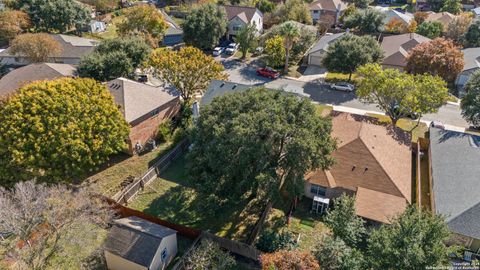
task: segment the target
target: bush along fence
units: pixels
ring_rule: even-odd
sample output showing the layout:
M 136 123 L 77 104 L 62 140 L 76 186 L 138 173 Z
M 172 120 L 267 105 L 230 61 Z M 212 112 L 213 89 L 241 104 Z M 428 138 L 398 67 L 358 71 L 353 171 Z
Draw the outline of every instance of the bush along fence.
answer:
M 112 199 L 116 202 L 122 204 L 127 205 L 130 200 L 135 197 L 135 195 L 153 180 L 157 178 L 171 163 L 174 160 L 183 154 L 188 148 L 189 144 L 188 140 L 185 139 L 177 144 L 176 146 L 151 166 L 144 175 L 127 186 L 113 196 Z

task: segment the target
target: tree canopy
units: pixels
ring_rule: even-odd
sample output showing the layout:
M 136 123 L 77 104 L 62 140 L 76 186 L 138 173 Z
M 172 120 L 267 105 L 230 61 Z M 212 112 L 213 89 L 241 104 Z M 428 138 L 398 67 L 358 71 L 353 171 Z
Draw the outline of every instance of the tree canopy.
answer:
M 297 42 L 300 36 L 300 32 L 298 27 L 292 22 L 287 22 L 281 25 L 283 26 L 280 29 L 280 33 L 283 38 L 285 50 L 285 59 L 284 72 L 287 73 L 289 64 L 290 52 L 295 43 Z
M 103 231 L 102 227 L 106 227 L 113 215 L 106 204 L 99 198 L 94 196 L 87 190 L 80 188 L 74 191 L 63 185 L 46 186 L 29 181 L 18 183 L 10 190 L 0 187 L 0 230 L 11 234 L 6 241 L 2 241 L 2 248 L 7 248 L 3 259 L 15 261 L 17 269 L 44 269 L 48 267 L 67 269 L 61 262 L 66 261 L 70 264 L 73 260 L 79 266 L 81 260 L 87 257 L 95 247 L 99 247 L 98 240 Z
M 365 9 L 358 9 L 348 16 L 344 18 L 345 27 L 358 30 L 362 33 L 375 33 L 380 31 L 383 26 L 383 22 L 385 15 L 379 11 L 375 9 L 371 8 Z
M 281 191 L 294 196 L 300 195 L 303 189 L 304 175 L 307 171 L 318 168 L 327 168 L 334 162 L 330 155 L 335 148 L 335 141 L 330 137 L 331 127 L 330 120 L 318 116 L 311 102 L 283 92 L 259 88 L 230 94 L 215 98 L 212 103 L 203 108 L 194 131 L 193 146 L 187 158 L 188 171 L 193 184 L 219 206 L 228 201 L 235 202 L 247 194 L 272 202 L 278 200 Z
M 383 52 L 378 43 L 372 36 L 358 36 L 350 34 L 346 34 L 328 47 L 323 62 L 328 71 L 345 73 L 351 75 L 360 66 L 369 63 L 375 63 L 380 62 L 383 58 Z
M 43 62 L 47 62 L 50 57 L 54 57 L 62 52 L 62 48 L 58 41 L 57 41 L 52 37 L 49 34 L 41 33 L 34 34 L 30 33 L 18 35 L 12 42 L 10 50 L 12 54 L 25 56 L 29 61 L 36 63 Z
M 260 259 L 262 266 L 262 270 L 269 270 L 273 269 L 280 270 L 290 270 L 294 269 L 311 270 L 317 270 L 321 268 L 315 258 L 308 252 L 306 252 L 295 250 L 289 251 L 283 250 L 273 253 L 268 253 L 260 255 Z
M 415 32 L 421 35 L 429 38 L 432 39 L 439 37 L 440 37 L 443 31 L 443 26 L 440 22 L 436 21 L 432 22 L 424 22 L 422 23 L 417 27 Z
M 462 13 L 454 18 L 448 25 L 446 30 L 445 37 L 451 39 L 460 44 L 464 43 L 464 36 L 472 22 L 473 18 L 465 13 Z
M 236 41 L 239 45 L 239 49 L 242 53 L 242 59 L 245 59 L 249 51 L 254 50 L 255 50 L 256 47 L 258 42 L 257 41 L 257 35 L 256 37 L 257 31 L 256 26 L 253 24 L 249 24 L 244 26 L 238 31 L 238 32 L 235 38 Z
M 203 239 L 197 247 L 186 257 L 184 269 L 187 270 L 212 269 L 232 269 L 236 264 L 235 258 L 226 251 L 222 250 L 219 245 L 209 240 Z
M 312 20 L 309 8 L 307 3 L 302 0 L 287 0 L 283 3 L 279 3 L 276 7 L 272 12 L 265 15 L 264 22 L 267 26 L 272 26 L 280 24 L 289 21 L 295 21 L 301 23 L 308 24 L 312 24 Z
M 444 0 L 443 6 L 442 7 L 440 11 L 444 12 L 448 12 L 454 14 L 459 14 L 462 10 L 462 5 L 460 0 Z
M 5 10 L 0 12 L 0 42 L 6 41 L 9 42 L 15 38 L 19 34 L 26 31 L 31 27 L 31 22 L 29 16 L 25 12 L 14 10 Z
M 142 38 L 136 37 L 132 37 L 128 38 L 121 38 L 104 40 L 96 47 L 93 52 L 82 59 L 79 64 L 78 70 L 79 76 L 93 78 L 100 81 L 106 81 L 121 77 L 132 77 L 135 69 L 143 64 L 143 63 L 147 58 L 151 50 L 151 49 Z
M 98 11 L 105 12 L 111 11 L 115 9 L 119 6 L 119 2 L 116 0 L 79 0 L 79 1 L 88 5 L 94 6 Z
M 151 66 L 154 70 L 154 74 L 167 82 L 176 88 L 180 93 L 182 98 L 186 101 L 190 100 L 195 94 L 203 93 L 213 79 L 225 79 L 226 75 L 223 72 L 224 68 L 222 64 L 217 62 L 214 58 L 205 54 L 200 50 L 194 47 L 183 47 L 178 51 L 174 51 L 167 48 L 162 48 L 154 50 L 147 61 L 147 65 Z
M 124 18 L 122 22 L 118 24 L 117 30 L 121 36 L 133 35 L 142 37 L 153 47 L 158 47 L 159 43 L 163 37 L 168 26 L 162 15 L 154 5 L 140 5 L 123 10 Z
M 468 29 L 466 33 L 465 32 L 464 41 L 464 45 L 467 47 L 479 47 L 480 45 L 480 21 L 478 20 L 474 22 L 468 27 Z
M 407 63 L 406 70 L 411 73 L 418 74 L 422 74 L 427 73 L 433 75 L 438 75 L 448 82 L 453 82 L 457 76 L 463 69 L 464 65 L 463 52 L 455 44 L 452 40 L 448 40 L 441 38 L 436 38 L 434 40 L 420 44 L 411 49 L 407 58 Z
M 83 177 L 86 172 L 95 168 L 105 162 L 110 155 L 124 149 L 125 145 L 124 139 L 129 135 L 129 128 L 106 86 L 91 79 L 81 79 L 64 78 L 56 80 L 35 82 L 21 88 L 18 93 L 6 100 L 0 108 L 0 142 L 3 146 L 0 150 L 0 184 L 4 186 L 11 186 L 16 182 L 36 178 L 41 181 L 62 182 L 68 182 Z
M 377 107 L 387 114 L 394 125 L 401 118 L 413 113 L 419 114 L 419 118 L 424 114 L 437 112 L 439 108 L 445 103 L 448 96 L 448 90 L 445 82 L 439 77 L 426 74 L 411 75 L 400 71 L 396 69 L 383 69 L 379 64 L 368 64 L 358 69 L 358 73 L 361 78 L 356 91 L 358 97 L 364 101 L 377 104 Z
M 265 45 L 265 53 L 267 57 L 266 61 L 269 66 L 274 67 L 281 67 L 285 62 L 285 53 L 284 40 L 282 36 L 278 35 L 275 36 L 266 40 Z
M 384 225 L 379 229 L 373 230 L 368 241 L 367 260 L 371 265 L 372 269 L 425 269 L 429 267 L 436 267 L 448 265 L 448 254 L 452 251 L 444 244 L 449 238 L 450 232 L 445 222 L 444 217 L 435 215 L 425 209 L 421 211 L 414 206 L 409 206 L 404 213 L 395 219 L 391 225 Z
M 427 2 L 431 10 L 435 12 L 440 12 L 443 7 L 445 0 L 427 0 Z
M 226 33 L 227 27 L 227 16 L 224 8 L 215 4 L 203 4 L 191 11 L 186 18 L 183 24 L 184 35 L 184 39 L 187 44 L 195 46 L 202 49 L 210 49 L 214 47 L 222 36 Z
M 468 122 L 475 127 L 480 127 L 480 71 L 476 71 L 476 72 L 472 74 L 470 78 L 467 82 L 464 89 L 466 91 L 466 95 L 462 98 L 461 103 L 462 115 L 465 119 Z
M 15 2 L 15 7 L 20 10 L 25 11 L 29 16 L 36 30 L 43 32 L 57 32 L 64 33 L 75 28 L 78 30 L 87 25 L 88 21 L 91 19 L 89 10 L 85 8 L 82 4 L 76 1 L 66 0 L 44 0 L 40 1 L 34 0 L 19 0 Z
M 357 249 L 349 247 L 342 239 L 337 237 L 333 237 L 326 235 L 319 241 L 315 248 L 316 250 L 314 254 L 316 258 L 319 262 L 323 269 L 334 270 L 360 270 L 365 269 L 364 264 L 363 254 Z

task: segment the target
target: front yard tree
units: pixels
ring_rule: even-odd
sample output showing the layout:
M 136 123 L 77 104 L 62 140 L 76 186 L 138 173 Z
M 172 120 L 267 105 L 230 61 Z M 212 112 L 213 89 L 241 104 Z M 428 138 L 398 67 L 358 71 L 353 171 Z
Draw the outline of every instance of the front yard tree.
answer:
M 28 30 L 31 26 L 31 22 L 29 16 L 25 12 L 14 10 L 4 10 L 0 12 L 0 42 L 5 41 L 9 42 L 15 38 L 19 34 Z
M 479 47 L 480 45 L 480 20 L 476 20 L 478 21 L 473 22 L 468 28 L 467 32 L 465 34 L 464 39 L 465 37 L 464 44 L 467 47 Z
M 290 270 L 294 269 L 309 270 L 316 270 L 320 269 L 319 263 L 309 252 L 296 250 L 288 251 L 284 250 L 273 253 L 265 253 L 260 256 L 260 261 L 262 266 L 262 270 L 269 270 L 273 269 L 278 270 Z
M 347 0 L 349 1 L 344 1 L 348 3 L 353 3 L 355 7 L 362 9 L 366 9 L 373 1 L 374 0 Z
M 290 51 L 292 48 L 294 44 L 298 39 L 300 35 L 299 30 L 295 24 L 291 22 L 288 22 L 283 24 L 281 30 L 280 28 L 280 32 L 283 38 L 285 50 L 285 59 L 284 72 L 288 74 L 289 61 L 290 55 Z
M 219 245 L 209 240 L 203 239 L 200 243 L 191 253 L 186 256 L 184 270 L 217 269 L 231 269 L 235 267 L 236 263 L 235 258 L 226 251 L 222 250 Z
M 464 36 L 472 22 L 473 18 L 466 13 L 459 14 L 461 15 L 455 17 L 448 25 L 446 30 L 445 37 L 453 40 L 460 44 L 463 42 Z
M 448 12 L 454 14 L 460 14 L 458 13 L 462 12 L 462 5 L 460 0 L 444 0 L 443 6 L 441 9 L 442 12 Z
M 395 219 L 391 225 L 383 225 L 379 230 L 373 230 L 368 240 L 367 260 L 371 265 L 370 269 L 425 269 L 431 267 L 438 267 L 448 265 L 448 256 L 451 251 L 445 244 L 449 238 L 450 232 L 445 222 L 444 217 L 433 214 L 426 209 L 421 211 L 414 206 L 409 206 L 405 212 Z
M 429 38 L 432 39 L 439 37 L 442 34 L 443 30 L 443 26 L 440 22 L 436 21 L 432 22 L 424 22 L 419 25 L 416 29 L 416 33 Z
M 266 40 L 265 45 L 265 52 L 267 56 L 267 61 L 266 61 L 269 66 L 276 67 L 280 67 L 284 64 L 285 60 L 285 52 L 284 41 L 283 37 L 282 37 L 278 35 Z
M 464 65 L 463 52 L 456 46 L 452 40 L 448 40 L 441 38 L 436 38 L 434 40 L 420 44 L 411 49 L 407 59 L 407 63 L 406 70 L 411 73 L 416 74 L 422 74 L 427 73 L 433 75 L 438 75 L 448 82 L 453 82 L 457 76 L 463 69 Z
M 166 48 L 162 48 L 154 50 L 147 61 L 147 65 L 151 66 L 154 70 L 154 74 L 163 80 L 175 87 L 180 93 L 182 98 L 186 101 L 190 100 L 195 94 L 204 93 L 212 79 L 224 79 L 227 77 L 223 72 L 224 68 L 222 64 L 218 63 L 214 58 L 205 54 L 199 49 L 192 47 L 183 47 L 178 51 L 174 51 Z
M 480 127 L 480 71 L 476 71 L 470 78 L 466 84 L 464 89 L 467 93 L 461 101 L 462 116 L 466 119 L 465 120 L 475 127 Z
M 323 60 L 323 63 L 329 72 L 339 72 L 349 74 L 349 80 L 350 80 L 353 72 L 360 66 L 369 63 L 375 63 L 380 62 L 383 58 L 383 52 L 378 43 L 373 37 L 367 36 L 362 36 L 362 37 L 350 34 L 346 34 L 346 35 L 328 47 L 327 51 Z
M 388 115 L 395 126 L 399 119 L 413 113 L 417 113 L 420 119 L 425 113 L 435 113 L 446 101 L 448 97 L 448 90 L 446 86 L 446 82 L 439 77 L 426 74 L 413 75 L 402 72 L 396 69 L 384 69 L 378 64 L 368 64 L 358 69 L 358 73 L 361 78 L 356 92 L 358 97 L 364 101 L 377 104 L 377 107 Z
M 48 61 L 49 57 L 53 57 L 57 55 L 62 52 L 62 48 L 58 41 L 57 41 L 49 35 L 44 33 L 38 33 L 34 34 L 28 33 L 17 36 L 12 42 L 11 45 L 11 52 L 16 55 L 22 55 L 27 57 L 30 61 L 35 63 L 44 62 Z
M 348 246 L 353 247 L 357 247 L 362 240 L 366 233 L 366 230 L 364 226 L 364 222 L 361 218 L 356 215 L 355 210 L 355 198 L 344 194 L 342 194 L 339 198 L 335 199 L 335 206 L 333 210 L 329 210 L 326 215 L 325 220 L 326 225 L 330 228 L 335 236 L 343 240 Z
M 445 0 L 427 0 L 427 2 L 431 10 L 435 12 L 440 12 L 444 4 Z
M 242 53 L 242 59 L 245 59 L 247 55 L 250 50 L 255 50 L 255 49 L 257 45 L 257 29 L 255 25 L 256 24 L 250 24 L 243 26 L 238 32 L 235 38 L 237 43 L 239 44 L 239 49 Z
M 383 20 L 385 16 L 384 14 L 377 10 L 372 8 L 368 8 L 366 9 L 358 9 L 354 12 L 348 16 L 344 18 L 344 23 L 346 27 L 358 30 L 362 33 L 376 33 L 380 31 L 383 25 Z
M 73 29 L 79 30 L 84 26 L 86 26 L 91 19 L 90 12 L 82 4 L 77 1 L 65 0 L 44 0 L 40 1 L 34 0 L 19 0 L 14 3 L 16 9 L 24 11 L 28 14 L 36 30 L 40 32 L 57 32 L 64 33 Z
M 204 107 L 198 120 L 192 143 L 193 147 L 188 157 L 188 166 L 191 179 L 200 192 L 207 194 L 211 200 L 221 206 L 227 202 L 236 203 L 247 194 L 254 197 L 270 202 L 278 201 L 280 194 L 299 195 L 303 189 L 304 175 L 307 171 L 318 168 L 327 168 L 332 164 L 333 160 L 330 154 L 335 148 L 335 141 L 330 137 L 331 127 L 330 120 L 317 116 L 314 105 L 307 100 L 279 91 L 258 88 L 231 94 L 216 98 L 210 105 Z
M 125 17 L 118 27 L 117 31 L 123 36 L 133 35 L 137 35 L 143 38 L 153 47 L 158 47 L 159 43 L 163 37 L 168 26 L 162 15 L 154 5 L 141 5 L 140 6 L 132 7 L 127 9 L 123 12 Z
M 211 49 L 216 45 L 221 37 L 225 35 L 227 28 L 227 16 L 224 8 L 215 4 L 203 4 L 196 8 L 195 8 L 190 12 L 182 26 L 184 31 L 184 39 L 187 44 L 195 46 L 201 49 Z
M 92 79 L 80 79 L 64 78 L 51 81 L 41 81 L 30 84 L 20 89 L 18 93 L 5 101 L 0 108 L 0 142 L 3 146 L 0 150 L 0 186 L 11 186 L 16 182 L 36 178 L 41 181 L 56 182 L 69 182 L 81 177 L 107 160 L 110 155 L 124 149 L 125 145 L 124 140 L 129 134 L 129 129 L 127 124 L 106 87 Z
M 309 10 L 308 5 L 305 1 L 299 0 L 286 0 L 285 2 L 277 5 L 273 12 L 266 14 L 264 21 L 265 25 L 272 26 L 276 25 L 281 24 L 288 21 L 294 21 L 305 24 L 312 24 L 312 19 L 311 14 Z
M 343 240 L 339 238 L 326 235 L 318 243 L 315 247 L 315 251 L 314 255 L 319 262 L 323 269 L 336 270 L 360 270 L 365 269 L 364 265 L 363 254 L 357 249 L 349 247 Z
M 59 261 L 75 262 L 78 264 L 91 253 L 101 238 L 102 233 L 111 219 L 112 213 L 104 202 L 84 189 L 71 190 L 62 185 L 45 186 L 29 181 L 16 184 L 11 190 L 0 188 L 0 231 L 12 234 L 1 244 L 5 251 L 3 259 L 14 261 L 18 269 L 30 269 L 61 268 Z M 77 252 L 68 252 L 74 250 Z
M 147 58 L 151 50 L 151 49 L 145 42 L 143 38 L 135 37 L 128 38 L 121 38 L 104 40 L 96 47 L 92 53 L 83 58 L 79 64 L 78 73 L 83 77 L 93 78 L 100 81 L 105 81 L 114 79 L 120 77 L 131 77 L 134 72 L 135 68 L 140 67 Z

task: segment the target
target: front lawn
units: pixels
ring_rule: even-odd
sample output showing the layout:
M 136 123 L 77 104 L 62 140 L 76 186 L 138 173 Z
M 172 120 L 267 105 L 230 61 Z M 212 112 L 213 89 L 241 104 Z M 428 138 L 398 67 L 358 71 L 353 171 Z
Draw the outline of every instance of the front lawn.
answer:
M 167 170 L 158 178 L 137 195 L 135 199 L 128 205 L 130 207 L 171 222 L 211 232 L 219 236 L 237 240 L 244 240 L 248 237 L 250 230 L 256 222 L 261 211 L 255 204 L 255 202 L 241 203 L 234 205 L 211 216 L 208 213 L 209 207 L 205 203 L 205 197 L 196 191 L 188 182 L 185 167 L 185 157 L 182 156 L 173 162 Z
M 406 118 L 405 118 L 398 120 L 397 125 L 400 128 L 408 132 L 411 132 L 412 136 L 412 142 L 416 142 L 417 141 L 419 137 L 424 138 L 428 137 L 425 135 L 428 131 L 428 126 L 424 123 L 420 122 L 417 127 L 417 121 Z M 373 117 L 377 118 L 380 122 L 385 123 L 391 123 L 391 121 L 389 117 L 385 115 L 367 113 L 367 115 Z
M 343 82 L 348 82 L 349 76 L 349 74 L 338 73 L 332 72 L 328 72 L 326 75 L 325 81 L 330 83 Z M 357 79 L 357 75 L 354 73 L 353 72 L 351 79 L 351 83 L 355 84 Z
M 120 16 L 113 17 L 111 21 L 107 26 L 107 30 L 105 32 L 99 33 L 97 35 L 102 38 L 105 39 L 112 39 L 118 37 L 117 29 L 117 25 L 124 20 L 124 15 L 120 15 Z

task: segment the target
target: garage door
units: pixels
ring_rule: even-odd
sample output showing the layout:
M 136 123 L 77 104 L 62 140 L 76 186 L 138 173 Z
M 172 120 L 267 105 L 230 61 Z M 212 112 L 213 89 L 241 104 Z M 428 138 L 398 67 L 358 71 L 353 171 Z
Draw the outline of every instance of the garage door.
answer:
M 322 56 L 318 55 L 310 55 L 309 58 L 309 63 L 307 63 L 311 65 L 322 66 Z

